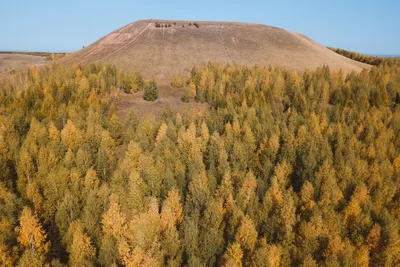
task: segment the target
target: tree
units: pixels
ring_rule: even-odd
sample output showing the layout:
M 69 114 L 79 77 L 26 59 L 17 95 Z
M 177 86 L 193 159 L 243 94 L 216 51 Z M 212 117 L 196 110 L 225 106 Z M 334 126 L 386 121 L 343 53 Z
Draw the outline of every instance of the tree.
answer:
M 180 198 L 179 193 L 177 189 L 172 189 L 172 190 L 168 192 L 168 196 L 167 198 L 163 203 L 163 205 L 161 213 L 161 225 L 164 230 L 171 227 L 176 227 L 182 220 L 182 207 L 180 203 Z
M 238 243 L 234 243 L 229 245 L 222 259 L 222 266 L 231 267 L 240 267 L 242 266 L 243 252 L 240 245 Z
M 172 78 L 171 82 L 171 86 L 177 88 L 181 88 L 185 85 L 184 84 L 182 77 L 179 75 L 174 75 Z
M 83 75 L 79 83 L 79 87 L 78 92 L 83 96 L 87 97 L 89 95 L 90 89 L 90 85 L 88 79 L 84 76 Z
M 158 211 L 158 206 L 155 198 L 152 198 L 149 205 L 149 209 L 146 211 L 134 216 L 129 225 L 128 233 L 125 240 L 122 240 L 119 244 L 119 252 L 122 263 L 128 266 L 161 266 L 164 259 L 164 252 L 161 247 L 160 243 L 161 239 L 161 232 L 160 215 Z
M 147 101 L 153 101 L 157 99 L 158 97 L 159 91 L 154 79 L 150 79 L 152 80 L 147 81 L 144 86 L 144 92 L 143 99 Z
M 238 197 L 238 201 L 241 206 L 243 210 L 252 204 L 254 205 L 252 202 L 254 199 L 256 195 L 256 185 L 257 187 L 256 179 L 254 175 L 250 170 L 246 175 L 243 183 L 242 186 L 239 191 Z
M 192 211 L 195 209 L 199 210 L 203 208 L 209 196 L 208 184 L 208 180 L 205 172 L 203 170 L 203 172 L 196 174 L 192 176 L 192 179 L 189 185 L 189 194 L 187 202 L 188 205 L 191 205 L 187 207 Z
M 268 245 L 266 242 L 265 238 L 261 238 L 259 243 L 259 247 L 256 249 L 251 261 L 254 267 L 255 266 L 281 266 L 282 248 L 276 245 Z
M 118 245 L 117 241 L 110 235 L 106 234 L 102 236 L 99 251 L 99 262 L 104 266 L 115 266 L 119 263 L 121 255 L 118 250 Z
M 24 252 L 19 262 L 19 266 L 27 266 L 24 264 L 28 264 L 31 266 L 43 266 L 45 259 L 49 249 L 49 243 L 45 240 L 47 239 L 47 235 L 40 224 L 37 218 L 28 207 L 24 207 L 20 217 L 20 225 L 16 229 L 18 236 L 17 240 L 20 246 L 24 251 Z
M 108 187 L 100 187 L 100 183 L 95 171 L 91 167 L 87 172 L 85 177 L 83 193 L 82 199 L 84 199 L 84 204 L 82 212 L 81 220 L 87 233 L 91 238 L 93 242 L 93 245 L 98 245 L 100 239 L 101 233 L 101 226 L 102 214 L 106 206 L 105 201 L 109 192 Z
M 167 199 L 163 203 L 161 214 L 161 227 L 163 231 L 162 247 L 164 248 L 167 259 L 168 265 L 179 265 L 181 260 L 180 251 L 181 253 L 181 244 L 179 236 L 178 228 L 183 218 L 182 215 L 182 207 L 180 203 L 180 198 L 179 193 L 177 189 L 172 189 L 168 194 Z
M 126 216 L 121 211 L 120 204 L 119 204 L 115 195 L 111 195 L 110 200 L 109 207 L 103 215 L 101 223 L 102 224 L 103 236 L 101 240 L 100 250 L 99 253 L 100 263 L 104 265 L 114 265 L 120 260 L 118 254 L 118 243 L 123 241 L 126 233 L 127 228 L 126 221 Z
M 72 235 L 72 239 L 71 244 L 69 244 L 68 248 L 70 255 L 69 260 L 70 258 L 70 266 L 95 266 L 95 259 L 96 253 L 95 249 L 92 245 L 91 239 L 85 233 L 81 222 L 76 220 L 70 227 L 68 235 Z
M 15 266 L 14 261 L 15 263 L 16 256 L 15 254 L 16 250 L 11 250 L 2 240 L 0 243 L 0 265 L 8 267 Z
M 184 249 L 184 253 L 187 257 L 188 264 L 192 266 L 199 266 L 205 264 L 201 260 L 200 255 L 199 236 L 200 232 L 199 231 L 199 215 L 197 211 L 191 216 L 186 216 L 182 224 L 182 228 L 183 236 L 182 244 Z
M 305 267 L 317 267 L 318 265 L 311 255 L 307 255 L 303 261 L 302 265 L 300 266 Z
M 320 207 L 324 208 L 330 206 L 335 207 L 338 203 L 343 197 L 343 194 L 337 184 L 337 181 L 334 169 L 332 167 L 327 161 L 325 161 L 316 175 L 317 180 L 319 184 L 317 185 L 320 189 L 319 196 L 319 203 Z
M 109 128 L 108 128 L 112 138 L 119 144 L 123 143 L 122 142 L 122 129 L 121 122 L 117 114 L 115 113 L 113 113 L 110 118 L 109 121 Z
M 142 90 L 143 88 L 143 80 L 141 74 L 138 72 L 135 72 L 128 74 L 123 73 L 119 76 L 121 76 L 120 81 L 121 84 L 120 85 L 125 92 L 128 93 L 135 93 Z
M 93 160 L 92 156 L 90 152 L 90 147 L 86 144 L 84 144 L 78 149 L 75 160 L 76 166 L 80 171 L 83 174 L 91 168 L 93 164 Z
M 124 214 L 120 211 L 120 207 L 119 203 L 115 200 L 116 196 L 113 196 L 110 201 L 109 207 L 108 209 L 103 215 L 102 223 L 103 227 L 103 232 L 113 237 L 117 240 L 119 240 L 123 235 L 126 229 L 126 219 Z
M 40 267 L 47 266 L 49 265 L 45 264 L 45 258 L 42 254 L 38 254 L 34 249 L 28 248 L 30 249 L 25 250 L 22 255 L 19 259 L 18 264 L 17 266 L 20 267 L 30 266 L 31 267 Z
M 134 93 L 140 91 L 143 89 L 143 79 L 140 73 L 141 72 L 134 72 L 131 76 L 132 82 L 131 87 L 132 85 L 131 92 Z
M 10 192 L 0 183 L 0 265 L 5 266 L 13 266 L 17 257 L 17 248 L 13 246 L 16 242 L 16 238 L 14 234 L 14 228 L 17 222 L 17 214 L 20 208 L 20 202 L 16 195 Z
M 22 248 L 30 248 L 41 253 L 46 253 L 48 249 L 48 244 L 46 241 L 47 236 L 39 222 L 37 218 L 33 215 L 31 210 L 27 207 L 25 207 L 22 212 L 20 219 L 20 226 L 16 228 L 18 235 L 18 241 Z
M 158 143 L 162 141 L 166 136 L 167 131 L 168 127 L 165 123 L 162 123 L 158 131 L 156 138 L 156 143 Z
M 200 254 L 203 261 L 207 263 L 207 265 L 214 265 L 217 261 L 218 257 L 223 253 L 224 249 L 224 214 L 223 201 L 210 198 L 206 204 L 206 208 L 200 221 L 200 230 L 199 243 L 203 245 L 203 247 L 200 251 L 199 255 Z
M 66 147 L 72 149 L 72 150 L 76 150 L 80 147 L 81 143 L 82 145 L 83 137 L 79 129 L 77 129 L 73 122 L 69 119 L 61 132 L 61 138 L 62 142 Z
M 235 238 L 236 242 L 240 244 L 243 249 L 247 251 L 251 251 L 254 249 L 257 239 L 258 234 L 255 228 L 253 221 L 247 216 L 243 216 L 241 222 L 241 223 L 237 231 Z

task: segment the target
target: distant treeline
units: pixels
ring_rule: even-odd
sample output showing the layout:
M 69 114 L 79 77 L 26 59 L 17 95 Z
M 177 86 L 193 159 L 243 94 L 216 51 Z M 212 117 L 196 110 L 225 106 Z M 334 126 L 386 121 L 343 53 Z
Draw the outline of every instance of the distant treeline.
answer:
M 19 54 L 30 55 L 46 57 L 47 60 L 56 60 L 61 58 L 65 56 L 70 53 L 57 53 L 39 52 L 25 52 L 7 51 L 0 51 L 0 54 Z
M 156 22 L 155 25 L 156 28 L 168 28 L 172 26 L 171 23 L 167 23 L 165 24 Z M 188 25 L 189 27 L 193 26 L 197 28 L 199 28 L 200 27 L 198 23 L 195 22 L 191 23 L 191 21 Z M 173 25 L 176 26 L 176 22 L 173 22 Z M 182 27 L 186 26 L 183 23 Z
M 329 49 L 341 55 L 356 61 L 376 66 L 380 65 L 381 63 L 398 61 L 400 59 L 396 58 L 382 57 L 365 55 L 358 53 L 350 51 L 337 48 L 327 47 Z

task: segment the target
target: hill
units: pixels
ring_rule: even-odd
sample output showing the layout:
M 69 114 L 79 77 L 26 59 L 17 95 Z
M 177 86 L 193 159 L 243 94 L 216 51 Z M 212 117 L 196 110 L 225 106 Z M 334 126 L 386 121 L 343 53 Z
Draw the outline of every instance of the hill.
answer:
M 371 66 L 341 56 L 301 34 L 270 26 L 256 24 L 221 22 L 200 22 L 178 21 L 144 20 L 132 23 L 109 34 L 87 47 L 62 60 L 66 63 L 102 63 L 113 64 L 124 70 L 139 70 L 146 76 L 153 76 L 162 81 L 169 81 L 171 75 L 190 71 L 193 66 L 201 66 L 210 61 L 223 64 L 230 63 L 241 65 L 276 65 L 290 69 L 301 71 L 306 69 L 315 70 L 318 66 L 327 65 L 332 69 L 343 69 L 346 73 L 354 70 L 358 71 Z

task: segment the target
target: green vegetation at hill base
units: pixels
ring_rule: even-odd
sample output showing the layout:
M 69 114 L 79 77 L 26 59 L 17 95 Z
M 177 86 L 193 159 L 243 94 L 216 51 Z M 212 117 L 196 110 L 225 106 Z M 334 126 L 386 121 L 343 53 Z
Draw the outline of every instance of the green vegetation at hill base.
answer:
M 193 69 L 186 86 L 185 101 L 209 102 L 209 110 L 184 114 L 165 112 L 161 119 L 150 117 L 138 118 L 132 109 L 124 126 L 115 112 L 120 88 L 130 93 L 143 89 L 143 81 L 139 73 L 121 73 L 115 67 L 94 65 L 66 67 L 55 65 L 29 71 L 0 82 L 0 265 L 8 266 L 170 266 L 394 266 L 400 263 L 400 63 L 383 63 L 369 70 L 344 76 L 341 72 L 332 72 L 326 67 L 300 74 L 277 68 L 270 68 L 210 65 Z M 118 159 L 115 154 L 121 146 L 127 148 L 124 157 Z
M 396 64 L 399 60 L 398 58 L 382 57 L 364 55 L 359 53 L 354 52 L 337 48 L 327 47 L 329 49 L 341 55 L 356 61 L 376 66 L 378 66 L 383 63 L 388 64 Z

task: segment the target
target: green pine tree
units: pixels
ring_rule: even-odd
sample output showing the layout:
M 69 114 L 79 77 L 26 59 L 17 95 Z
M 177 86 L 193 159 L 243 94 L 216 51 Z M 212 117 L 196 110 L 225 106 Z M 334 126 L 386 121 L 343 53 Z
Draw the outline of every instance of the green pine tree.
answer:
M 157 99 L 158 97 L 159 91 L 154 79 L 150 79 L 152 80 L 147 81 L 144 87 L 144 94 L 143 99 L 147 101 L 153 101 Z

